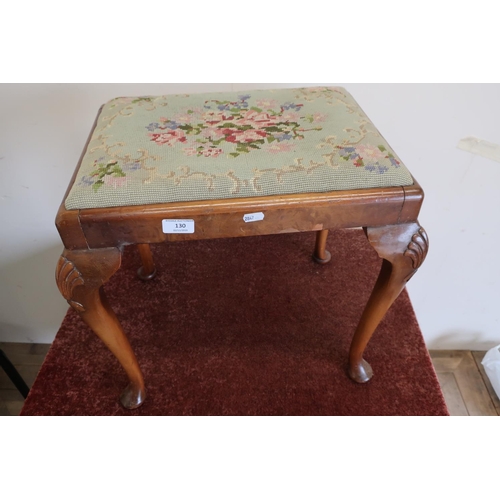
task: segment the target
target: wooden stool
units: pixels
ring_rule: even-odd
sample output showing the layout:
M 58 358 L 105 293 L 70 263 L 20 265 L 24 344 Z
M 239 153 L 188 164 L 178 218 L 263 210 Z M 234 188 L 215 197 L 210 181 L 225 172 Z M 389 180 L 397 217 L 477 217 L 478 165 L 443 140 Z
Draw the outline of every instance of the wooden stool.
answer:
M 145 387 L 142 373 L 122 327 L 106 300 L 101 286 L 120 268 L 122 247 L 137 244 L 143 264 L 137 273 L 142 280 L 152 279 L 156 272 L 149 244 L 158 242 L 263 235 L 302 231 L 316 231 L 318 236 L 312 258 L 321 265 L 327 263 L 331 256 L 325 247 L 328 229 L 363 227 L 369 241 L 383 260 L 380 275 L 354 335 L 349 355 L 349 375 L 356 382 L 365 383 L 372 377 L 372 368 L 363 358 L 363 353 L 374 331 L 389 308 L 424 260 L 428 249 L 427 235 L 417 220 L 423 198 L 423 191 L 351 96 L 342 88 L 323 87 L 269 91 L 253 91 L 247 95 L 228 93 L 114 99 L 101 108 L 56 219 L 56 224 L 65 247 L 56 269 L 57 284 L 63 296 L 113 353 L 126 371 L 130 381 L 119 399 L 123 406 L 133 410 L 145 401 Z

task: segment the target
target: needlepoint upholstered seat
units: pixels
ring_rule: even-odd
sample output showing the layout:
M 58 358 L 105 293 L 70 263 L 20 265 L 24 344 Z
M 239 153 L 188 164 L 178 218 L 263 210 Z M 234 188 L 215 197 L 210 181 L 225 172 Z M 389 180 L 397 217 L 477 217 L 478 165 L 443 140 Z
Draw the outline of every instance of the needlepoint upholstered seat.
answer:
M 380 277 L 354 336 L 349 359 L 349 374 L 356 382 L 367 382 L 373 373 L 362 354 L 374 330 L 407 281 L 420 266 L 427 252 L 427 236 L 416 220 L 424 194 L 406 167 L 351 96 L 342 88 L 322 87 L 232 93 L 116 98 L 104 105 L 100 111 L 56 220 L 65 248 L 57 269 L 57 281 L 62 294 L 113 352 L 127 372 L 130 382 L 120 399 L 124 406 L 134 409 L 144 401 L 145 391 L 143 378 L 135 356 L 117 319 L 105 300 L 101 287 L 119 267 L 122 247 L 129 244 L 137 244 L 144 264 L 138 274 L 143 279 L 153 278 L 155 270 L 148 243 L 196 239 L 274 234 L 293 231 L 316 231 L 317 237 L 313 257 L 318 263 L 328 263 L 330 256 L 325 247 L 328 228 L 364 227 L 369 240 L 384 260 Z
M 273 91 L 255 91 L 245 94 L 219 94 L 125 98 L 114 99 L 103 107 L 76 180 L 66 201 L 66 209 L 79 209 L 263 196 L 412 185 L 412 176 L 350 95 L 340 88 L 317 88 Z

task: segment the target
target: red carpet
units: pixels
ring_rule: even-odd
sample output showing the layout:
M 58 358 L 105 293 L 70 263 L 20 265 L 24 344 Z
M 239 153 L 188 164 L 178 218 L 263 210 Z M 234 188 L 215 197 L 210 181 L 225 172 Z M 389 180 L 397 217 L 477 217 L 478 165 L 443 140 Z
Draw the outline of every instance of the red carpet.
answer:
M 398 299 L 374 335 L 365 356 L 372 365 L 375 375 L 367 385 L 354 384 L 346 375 L 346 359 L 351 338 L 379 271 L 380 261 L 360 230 L 332 232 L 328 245 L 333 260 L 326 267 L 314 263 L 311 258 L 315 235 L 307 233 L 260 237 L 176 243 L 152 246 L 159 273 L 153 282 L 143 283 L 136 276 L 140 258 L 133 247 L 126 248 L 122 268 L 105 287 L 109 299 L 128 334 L 144 374 L 149 395 L 146 402 L 139 410 L 125 411 L 118 404 L 118 396 L 127 383 L 125 374 L 113 356 L 72 310 L 68 312 L 22 411 L 22 415 L 448 415 L 444 401 L 406 290 Z

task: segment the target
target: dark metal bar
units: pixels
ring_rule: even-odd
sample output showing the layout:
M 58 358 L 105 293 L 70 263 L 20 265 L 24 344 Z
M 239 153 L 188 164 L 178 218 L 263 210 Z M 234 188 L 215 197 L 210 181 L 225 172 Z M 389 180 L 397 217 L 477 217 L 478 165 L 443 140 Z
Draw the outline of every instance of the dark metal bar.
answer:
M 3 351 L 0 348 L 0 365 L 13 383 L 25 399 L 29 392 L 29 388 L 14 366 L 10 361 Z

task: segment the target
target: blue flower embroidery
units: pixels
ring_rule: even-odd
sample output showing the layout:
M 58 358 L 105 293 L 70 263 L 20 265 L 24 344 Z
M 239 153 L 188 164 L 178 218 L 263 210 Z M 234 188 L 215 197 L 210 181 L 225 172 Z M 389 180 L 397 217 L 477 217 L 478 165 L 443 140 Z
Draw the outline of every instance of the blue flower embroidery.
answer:
M 179 124 L 174 121 L 168 121 L 165 125 L 166 128 L 173 130 L 177 129 L 179 126 Z
M 79 184 L 79 185 L 84 186 L 89 186 L 93 185 L 95 181 L 89 176 L 84 176 L 80 179 Z
M 293 103 L 289 102 L 287 102 L 283 104 L 282 107 L 284 110 L 289 110 L 291 109 L 296 110 L 300 110 L 300 109 L 302 105 L 297 105 Z
M 133 171 L 139 170 L 141 168 L 141 164 L 138 162 L 130 162 L 132 163 L 127 163 L 123 165 L 124 170 Z

